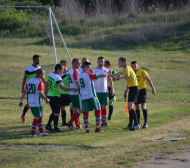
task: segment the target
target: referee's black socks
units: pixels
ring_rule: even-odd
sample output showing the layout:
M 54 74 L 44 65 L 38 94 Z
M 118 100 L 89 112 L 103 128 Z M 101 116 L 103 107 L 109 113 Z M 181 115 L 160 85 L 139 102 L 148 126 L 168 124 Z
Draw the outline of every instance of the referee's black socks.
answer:
M 70 109 L 71 118 L 73 115 L 73 111 L 74 110 Z
M 29 108 L 25 107 L 27 106 L 25 105 L 23 110 L 23 114 L 22 114 L 24 117 Z
M 136 112 L 138 124 L 140 124 L 140 110 L 136 110 Z
M 145 109 L 144 111 L 143 109 L 144 122 L 147 123 L 147 109 Z
M 130 118 L 132 119 L 129 119 L 133 121 L 130 121 L 130 123 L 133 122 L 134 119 L 134 126 L 137 126 L 138 124 L 136 113 L 134 110 L 135 109 L 131 109 L 129 112 L 129 115 L 131 112 L 131 117 Z

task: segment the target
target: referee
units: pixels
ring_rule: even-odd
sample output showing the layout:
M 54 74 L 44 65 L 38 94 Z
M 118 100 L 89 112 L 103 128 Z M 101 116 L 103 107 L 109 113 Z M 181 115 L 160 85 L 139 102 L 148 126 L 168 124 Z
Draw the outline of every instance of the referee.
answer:
M 135 74 L 133 70 L 130 66 L 127 65 L 127 61 L 126 58 L 122 57 L 120 57 L 118 61 L 119 68 L 120 67 L 124 69 L 122 71 L 115 74 L 109 75 L 112 77 L 114 76 L 118 76 L 117 79 L 125 79 L 127 81 L 129 88 L 128 100 L 129 118 L 129 123 L 127 127 L 124 129 L 132 130 L 136 130 L 140 129 L 138 123 L 136 113 L 133 108 L 134 104 L 137 100 L 139 90 L 138 85 L 137 79 Z M 125 91 L 125 97 L 126 95 L 126 94 L 128 90 Z M 132 126 L 133 122 L 134 119 L 134 127 Z M 120 75 L 124 75 L 120 77 L 119 77 Z
M 138 96 L 137 103 L 135 103 L 135 107 L 137 116 L 138 123 L 140 126 L 140 104 L 143 112 L 144 119 L 144 123 L 143 128 L 147 128 L 148 127 L 147 120 L 147 114 L 146 103 L 147 95 L 146 86 L 147 88 L 146 84 L 146 80 L 152 89 L 152 94 L 156 95 L 156 91 L 150 78 L 148 74 L 145 70 L 141 69 L 138 68 L 138 65 L 136 61 L 132 61 L 131 64 L 131 66 L 135 73 L 137 78 L 139 89 L 140 90 Z

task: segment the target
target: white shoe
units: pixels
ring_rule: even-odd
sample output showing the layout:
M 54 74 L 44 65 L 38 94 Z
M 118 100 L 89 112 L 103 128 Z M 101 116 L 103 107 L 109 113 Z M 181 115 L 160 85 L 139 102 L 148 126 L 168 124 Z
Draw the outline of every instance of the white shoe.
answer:
M 134 127 L 135 130 L 139 130 L 140 129 L 139 125 L 135 126 Z
M 148 124 L 146 123 L 144 123 L 143 128 L 147 128 L 148 126 Z
M 141 124 L 138 124 L 139 130 L 141 128 Z
M 43 133 L 39 133 L 39 136 L 47 136 L 49 134 L 44 132 Z
M 76 127 L 76 129 L 83 129 L 81 124 L 80 127 Z
M 38 137 L 35 135 L 30 135 L 30 137 Z

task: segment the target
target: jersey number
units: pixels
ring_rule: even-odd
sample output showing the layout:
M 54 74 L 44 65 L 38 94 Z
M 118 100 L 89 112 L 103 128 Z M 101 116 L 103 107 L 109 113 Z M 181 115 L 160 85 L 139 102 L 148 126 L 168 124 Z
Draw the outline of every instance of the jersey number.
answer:
M 73 83 L 72 78 L 71 80 L 71 75 L 69 74 L 67 74 L 68 79 L 69 83 Z
M 48 89 L 52 90 L 52 80 L 49 79 L 48 82 Z
M 82 88 L 86 88 L 85 87 L 84 79 L 82 78 L 79 79 L 80 85 Z
M 36 88 L 35 84 L 29 84 L 29 89 L 28 94 L 35 94 L 36 92 Z

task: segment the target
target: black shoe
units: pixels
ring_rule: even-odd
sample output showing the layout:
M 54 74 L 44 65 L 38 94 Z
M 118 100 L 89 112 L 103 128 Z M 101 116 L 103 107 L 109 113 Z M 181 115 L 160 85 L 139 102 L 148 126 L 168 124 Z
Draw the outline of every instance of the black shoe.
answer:
M 147 128 L 148 126 L 148 124 L 146 123 L 144 123 L 143 128 Z
M 50 131 L 54 131 L 51 126 L 52 125 L 46 125 L 45 129 Z
M 129 130 L 133 129 L 133 126 L 128 125 L 128 126 L 123 129 Z
M 63 121 L 62 126 L 67 126 L 65 121 L 64 123 Z
M 103 123 L 102 122 L 101 127 L 106 127 L 107 125 L 107 123 Z
M 111 117 L 109 115 L 108 120 L 111 120 Z
M 57 129 L 54 129 L 54 133 L 58 133 L 62 132 L 59 128 L 55 128 Z
M 70 128 L 72 130 L 74 130 L 72 123 L 71 125 L 68 123 L 66 123 L 66 126 Z

